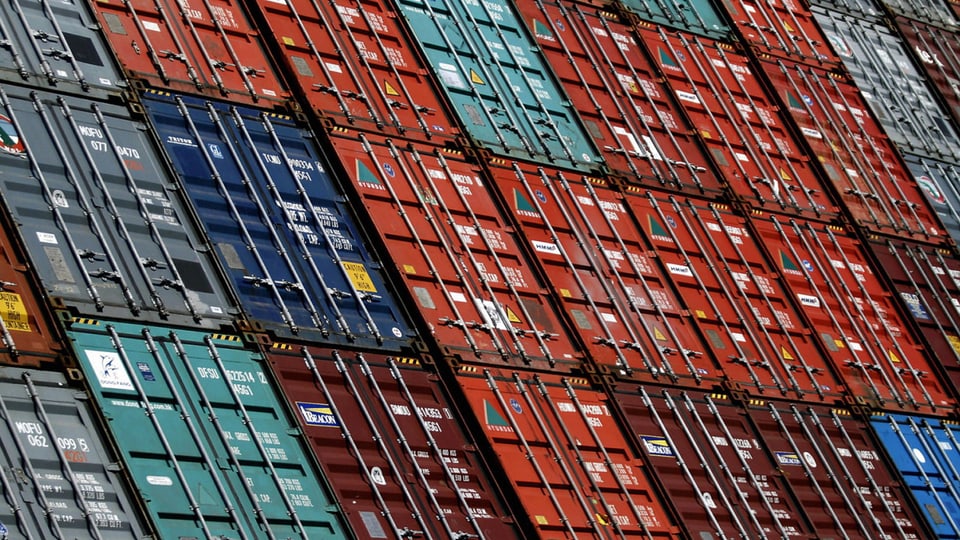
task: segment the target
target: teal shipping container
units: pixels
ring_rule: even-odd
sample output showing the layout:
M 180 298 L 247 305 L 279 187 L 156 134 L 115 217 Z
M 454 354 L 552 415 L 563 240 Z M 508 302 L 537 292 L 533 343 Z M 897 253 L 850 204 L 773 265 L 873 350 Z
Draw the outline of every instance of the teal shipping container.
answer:
M 264 357 L 244 347 L 238 336 L 88 319 L 67 321 L 67 332 L 94 397 L 157 532 L 157 538 L 170 539 L 214 538 L 223 539 L 346 539 L 342 517 L 317 473 L 296 427 L 264 370 Z
M 652 2 L 644 0 L 621 0 L 624 6 L 645 21 L 722 41 L 730 39 L 731 28 L 723 19 L 720 13 L 711 0 L 676 0 L 665 2 Z

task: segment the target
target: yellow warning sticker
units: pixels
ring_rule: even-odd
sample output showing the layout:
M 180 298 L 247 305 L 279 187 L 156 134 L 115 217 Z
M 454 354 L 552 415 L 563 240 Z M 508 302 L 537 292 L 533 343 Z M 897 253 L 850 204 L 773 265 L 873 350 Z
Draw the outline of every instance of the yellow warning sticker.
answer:
M 960 353 L 960 337 L 953 335 L 948 335 L 947 338 L 951 346 L 955 352 Z
M 844 344 L 843 340 L 839 339 L 835 339 L 834 341 L 835 345 L 839 348 L 845 348 L 845 344 Z
M 470 75 L 471 81 L 475 84 L 485 85 L 486 84 L 482 78 L 472 69 L 470 71 Z
M 358 291 L 375 293 L 377 290 L 372 280 L 363 264 L 350 262 L 344 262 L 343 266 L 352 284 Z
M 660 329 L 655 327 L 653 330 L 654 330 L 654 336 L 656 340 L 661 341 L 667 341 L 667 337 L 662 333 Z
M 8 330 L 31 332 L 27 311 L 20 295 L 15 293 L 4 292 L 0 292 L 0 315 Z
M 781 355 L 784 360 L 794 360 L 794 358 L 790 353 L 785 347 L 781 347 Z
M 414 266 L 408 264 L 404 264 L 403 267 L 404 272 L 410 274 L 417 274 L 416 270 Z
M 387 95 L 394 96 L 399 96 L 400 94 L 388 81 L 384 81 L 384 90 Z
M 598 513 L 595 515 L 597 519 L 598 523 L 604 526 L 609 526 L 610 524 L 606 516 L 605 516 Z
M 781 179 L 786 180 L 791 180 L 790 176 L 785 170 L 781 168 L 779 171 Z
M 893 350 L 888 350 L 888 355 L 891 362 L 898 363 L 901 361 L 897 355 Z
M 783 27 L 786 31 L 791 33 L 796 31 L 794 29 L 788 22 L 787 24 L 787 22 L 783 22 Z
M 284 45 L 289 46 L 293 46 L 297 43 L 291 38 L 286 36 L 284 36 L 281 38 Z
M 560 293 L 564 298 L 568 298 L 572 297 L 572 296 L 571 292 L 567 289 L 563 288 L 560 288 Z
M 701 310 L 696 310 L 695 313 L 696 317 L 702 319 L 706 319 L 707 315 L 705 311 Z
M 506 308 L 508 319 L 511 323 L 520 323 L 521 321 L 514 311 L 508 307 Z
M 541 525 L 545 525 L 549 523 L 546 517 L 542 515 L 536 515 L 535 518 L 536 522 Z

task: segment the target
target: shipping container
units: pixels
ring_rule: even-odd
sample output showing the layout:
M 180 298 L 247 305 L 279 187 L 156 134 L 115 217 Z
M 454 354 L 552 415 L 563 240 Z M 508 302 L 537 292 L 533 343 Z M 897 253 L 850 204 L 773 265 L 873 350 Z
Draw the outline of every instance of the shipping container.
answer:
M 863 96 L 889 137 L 904 150 L 929 156 L 954 161 L 960 160 L 960 139 L 949 115 L 939 104 L 929 87 L 929 80 L 918 71 L 903 41 L 886 27 L 865 21 L 848 18 L 836 12 L 814 8 L 814 14 Z
M 723 10 L 719 9 L 713 0 L 676 0 L 668 2 L 651 2 L 643 0 L 620 0 L 625 7 L 644 21 L 672 28 L 718 40 L 732 40 L 731 29 L 724 17 Z M 727 4 L 727 0 L 722 1 Z
M 947 250 L 939 250 L 913 244 L 874 239 L 868 245 L 893 286 L 893 291 L 899 298 L 903 313 L 908 314 L 919 329 L 922 340 L 930 355 L 944 370 L 954 394 L 960 387 L 960 259 Z
M 579 119 L 574 105 L 563 91 L 511 2 L 500 0 L 466 3 L 450 0 L 431 2 L 424 0 L 397 0 L 397 5 L 435 76 L 439 80 L 452 108 L 475 145 L 488 149 L 495 154 L 556 166 L 595 169 L 602 165 L 602 160 L 589 135 Z
M 200 94 L 205 96 L 267 107 L 283 105 L 290 97 L 268 53 L 260 32 L 253 24 L 241 1 L 233 0 L 137 0 L 90 0 L 104 33 L 129 78 L 142 81 L 154 89 Z
M 789 397 L 793 399 L 818 400 L 835 399 L 842 389 L 827 360 L 819 350 L 802 314 L 795 307 L 792 297 L 772 266 L 765 259 L 761 238 L 754 236 L 746 219 L 730 212 L 725 206 L 646 192 L 629 198 L 628 203 L 647 234 L 653 247 L 652 255 L 665 266 L 670 279 L 677 287 L 681 301 L 709 345 L 708 353 L 715 357 L 731 388 L 741 389 L 750 393 Z
M 913 179 L 923 192 L 938 216 L 940 223 L 945 227 L 945 233 L 951 237 L 954 242 L 960 242 L 960 165 L 933 159 L 918 155 L 903 152 L 901 154 L 911 174 Z
M 819 181 L 808 156 L 804 155 L 772 99 L 766 93 L 758 74 L 753 72 L 746 57 L 725 45 L 679 32 L 667 33 L 662 28 L 638 27 L 639 31 L 650 52 L 711 155 L 717 168 L 733 193 L 755 208 L 804 216 L 813 219 L 829 219 L 837 214 L 827 190 Z
M 796 124 L 843 204 L 856 224 L 875 233 L 934 243 L 945 243 L 949 237 L 938 222 L 935 211 L 928 202 L 929 194 L 916 183 L 900 160 L 896 147 L 884 134 L 883 128 L 874 121 L 868 107 L 855 86 L 838 73 L 825 71 L 806 65 L 777 60 L 759 63 L 779 95 L 784 108 Z
M 312 111 L 327 121 L 369 131 L 388 132 L 417 140 L 434 140 L 459 136 L 459 129 L 451 118 L 425 63 L 408 37 L 394 8 L 385 0 L 337 0 L 322 2 L 311 0 L 257 2 L 270 34 L 275 38 L 281 58 L 291 76 L 291 84 L 298 87 Z
M 315 471 L 301 435 L 270 378 L 264 356 L 246 347 L 239 336 L 107 320 L 78 318 L 63 322 L 95 401 L 156 530 L 158 538 L 347 538 L 340 510 L 324 486 L 326 480 Z
M 878 0 L 809 0 L 811 7 L 816 6 L 834 12 L 838 15 L 845 15 L 873 22 L 877 22 L 884 17 L 885 13 Z M 833 35 L 826 34 L 832 43 Z
M 604 393 L 586 388 L 584 380 L 546 374 L 535 375 L 489 370 L 478 371 L 472 366 L 462 366 L 457 380 L 493 451 L 533 525 L 542 539 L 577 538 L 678 538 L 679 534 L 655 489 L 614 417 L 609 399 Z
M 385 137 L 339 129 L 332 131 L 332 143 L 362 199 L 367 212 L 376 220 L 377 230 L 415 302 L 420 317 L 429 328 L 428 337 L 451 354 L 467 362 L 566 372 L 579 367 L 583 359 L 579 347 L 569 336 L 532 261 L 519 246 L 519 239 L 495 202 L 493 193 L 479 166 L 470 163 L 461 153 L 412 142 L 404 144 Z
M 673 389 L 641 388 L 628 392 L 618 390 L 614 396 L 625 417 L 652 470 L 667 490 L 669 503 L 676 509 L 688 538 L 769 538 L 812 537 L 812 531 L 806 520 L 806 513 L 787 489 L 787 480 L 779 471 L 780 465 L 768 455 L 741 408 L 725 394 L 709 394 Z
M 139 540 L 148 536 L 123 478 L 115 466 L 115 459 L 108 443 L 102 436 L 85 394 L 68 382 L 63 373 L 4 367 L 0 369 L 0 487 L 5 505 L 0 506 L 0 538 L 99 538 L 105 540 Z
M 668 279 L 649 251 L 625 206 L 627 202 L 601 180 L 578 174 L 514 163 L 491 169 L 492 181 L 513 213 L 524 241 L 545 271 L 549 285 L 562 304 L 567 316 L 589 352 L 593 362 L 624 377 L 697 385 L 716 376 L 716 369 L 698 338 L 690 316 L 671 289 Z
M 90 315 L 215 328 L 234 318 L 232 301 L 220 279 L 206 241 L 194 222 L 188 203 L 182 199 L 143 122 L 133 118 L 128 107 L 9 86 L 0 89 L 2 144 L 0 155 L 0 182 L 5 210 L 10 214 L 47 295 L 55 305 Z
M 839 57 L 830 49 L 828 41 L 816 22 L 804 0 L 731 0 L 724 3 L 731 19 L 745 42 L 751 46 L 758 55 L 771 55 L 810 65 L 834 67 L 840 63 Z
M 502 540 L 519 537 L 515 525 L 484 467 L 484 458 L 465 433 L 462 422 L 448 402 L 435 375 L 422 368 L 419 358 L 392 357 L 375 352 L 353 352 L 273 343 L 266 355 L 303 431 L 357 534 L 364 538 L 486 538 Z
M 866 422 L 854 416 L 849 409 L 798 403 L 752 401 L 747 404 L 748 415 L 758 432 L 760 446 L 756 451 L 765 451 L 777 464 L 778 472 L 801 507 L 812 530 L 811 538 L 895 538 L 919 540 L 930 536 L 910 499 L 909 494 L 870 435 L 870 429 Z
M 872 417 L 871 425 L 882 446 L 901 475 L 905 488 L 909 490 L 937 539 L 960 539 L 960 483 L 958 473 L 960 468 L 959 445 L 960 430 L 955 422 L 907 415 L 883 414 Z
M 533 34 L 573 102 L 596 145 L 602 152 L 609 171 L 629 182 L 711 196 L 722 190 L 718 180 L 708 168 L 708 160 L 696 141 L 691 129 L 674 104 L 670 91 L 656 73 L 640 46 L 630 24 L 610 11 L 580 5 L 570 2 L 523 2 L 518 5 Z
M 881 0 L 891 14 L 898 15 L 927 24 L 933 24 L 949 28 L 957 25 L 957 19 L 945 0 Z
M 852 236 L 840 228 L 795 220 L 787 220 L 773 216 L 754 215 L 751 221 L 759 242 L 763 246 L 797 304 L 801 308 L 816 339 L 843 383 L 845 392 L 854 402 L 889 411 L 921 411 L 927 413 L 948 414 L 955 409 L 956 401 L 949 395 L 945 385 L 932 365 L 922 344 L 904 324 L 891 293 L 872 269 L 864 247 Z
M 28 85 L 39 90 L 46 89 L 100 99 L 120 96 L 126 88 L 126 82 L 114 59 L 109 46 L 96 23 L 96 19 L 84 0 L 61 0 L 55 3 L 48 0 L 11 0 L 0 7 L 0 77 L 3 81 Z
M 381 265 L 367 246 L 346 198 L 327 168 L 313 135 L 290 118 L 240 106 L 228 105 L 187 96 L 147 93 L 143 101 L 151 121 L 203 223 L 224 271 L 229 276 L 247 319 L 278 335 L 330 343 L 401 349 L 413 338 L 401 305 L 387 285 Z
M 946 29 L 898 16 L 894 21 L 907 46 L 911 49 L 917 64 L 927 76 L 932 86 L 938 93 L 955 121 L 960 121 L 960 44 L 957 40 L 957 29 L 955 25 Z

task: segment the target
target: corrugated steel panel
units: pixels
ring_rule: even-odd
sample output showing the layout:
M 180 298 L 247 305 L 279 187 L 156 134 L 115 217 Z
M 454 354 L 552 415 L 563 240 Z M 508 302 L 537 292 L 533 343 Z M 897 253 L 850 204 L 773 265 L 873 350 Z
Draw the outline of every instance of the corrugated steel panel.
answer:
M 626 8 L 644 20 L 669 27 L 719 40 L 726 40 L 731 39 L 731 29 L 722 15 L 722 11 L 717 8 L 716 3 L 711 0 L 676 0 L 668 2 L 651 2 L 643 0 L 620 0 Z
M 913 179 L 901 162 L 896 148 L 871 116 L 868 107 L 855 86 L 840 75 L 804 65 L 778 60 L 760 64 L 776 89 L 785 109 L 796 123 L 833 186 L 834 190 L 857 224 L 875 233 L 937 243 L 949 240 L 929 203 L 927 194 Z
M 123 75 L 115 64 L 113 55 L 97 24 L 95 18 L 83 0 L 64 0 L 54 3 L 48 0 L 11 0 L 0 5 L 0 70 L 0 78 L 6 81 L 95 98 L 101 98 L 119 95 L 127 87 Z
M 954 242 L 960 243 L 960 166 L 946 162 L 908 153 L 902 153 L 905 162 L 914 180 L 923 192 L 945 228 L 945 232 L 951 236 Z
M 845 17 L 832 11 L 813 9 L 814 15 L 884 129 L 895 143 L 909 151 L 954 161 L 960 160 L 960 138 L 949 116 L 941 107 L 930 90 L 927 78 L 920 74 L 901 39 L 883 26 Z
M 218 334 L 102 320 L 76 319 L 64 323 L 98 406 L 141 498 L 160 538 L 346 538 L 339 509 L 324 488 L 324 480 L 313 469 L 301 437 L 268 375 L 264 356 L 245 348 L 236 334 Z
M 283 103 L 290 97 L 269 56 L 259 32 L 253 25 L 241 2 L 234 0 L 159 0 L 149 1 L 109 0 L 94 0 L 90 2 L 96 11 L 104 33 L 129 77 L 144 80 L 155 89 L 194 93 L 239 102 L 268 106 Z
M 708 168 L 708 159 L 698 145 L 690 127 L 672 101 L 671 94 L 641 49 L 631 25 L 611 12 L 567 2 L 524 2 L 518 4 L 531 30 L 567 91 L 610 170 L 628 182 L 649 185 L 659 183 L 661 188 L 711 195 L 721 191 L 719 181 Z
M 752 223 L 763 246 L 804 313 L 836 372 L 844 383 L 847 394 L 858 401 L 886 410 L 919 411 L 946 414 L 957 405 L 931 366 L 923 346 L 903 323 L 891 294 L 873 272 L 861 245 L 851 236 L 838 228 L 768 216 L 754 216 Z
M 870 430 L 866 423 L 852 416 L 850 411 L 801 403 L 750 402 L 747 406 L 749 416 L 755 426 L 763 448 L 776 462 L 780 474 L 805 514 L 813 533 L 811 538 L 892 538 L 915 539 L 928 538 L 921 519 L 914 511 L 904 487 L 882 457 L 882 452 L 870 437 Z
M 955 121 L 960 121 L 960 49 L 955 26 L 948 30 L 902 17 L 896 17 L 895 23 L 906 44 L 912 50 L 914 58 L 929 78 L 931 84 L 939 93 Z
M 651 241 L 656 256 L 665 266 L 670 279 L 678 288 L 681 301 L 692 314 L 709 347 L 732 386 L 756 394 L 788 396 L 795 399 L 820 400 L 835 398 L 842 389 L 828 362 L 817 348 L 816 341 L 776 272 L 765 260 L 762 238 L 754 237 L 746 219 L 732 214 L 723 206 L 706 204 L 693 200 L 647 193 L 630 200 L 630 204 Z
M 732 21 L 737 26 L 742 37 L 759 55 L 768 54 L 811 65 L 822 65 L 835 66 L 841 61 L 830 48 L 829 43 L 813 17 L 805 2 L 792 0 L 731 0 L 724 3 Z
M 492 180 L 513 213 L 525 241 L 543 268 L 550 286 L 561 301 L 572 326 L 580 335 L 594 362 L 628 378 L 653 379 L 696 385 L 716 375 L 714 366 L 697 336 L 689 315 L 671 289 L 668 279 L 649 252 L 627 209 L 628 202 L 611 190 L 603 181 L 568 172 L 514 163 L 510 166 L 491 168 Z
M 138 540 L 146 537 L 146 532 L 116 467 L 107 442 L 102 438 L 85 395 L 76 388 L 71 388 L 61 372 L 0 368 L 0 489 L 5 504 L 0 507 L 0 537 L 9 538 L 98 538 L 105 540 Z
M 845 14 L 875 22 L 881 19 L 884 15 L 883 9 L 877 0 L 810 0 L 810 5 L 821 7 L 824 9 L 833 11 L 838 14 Z M 832 41 L 832 37 L 828 32 L 827 37 Z
M 421 56 L 407 37 L 394 7 L 381 0 L 336 0 L 324 2 L 304 1 L 266 0 L 257 4 L 283 53 L 281 58 L 291 75 L 291 84 L 298 85 L 310 106 L 317 114 L 333 122 L 370 131 L 388 131 L 413 139 L 453 138 L 459 134 L 459 129 L 451 118 Z
M 572 104 L 561 88 L 511 3 L 503 0 L 468 3 L 451 0 L 428 2 L 424 0 L 399 0 L 398 5 L 421 49 L 463 125 L 476 144 L 489 149 L 496 154 L 567 167 L 598 168 L 602 162 Z
M 780 464 L 764 451 L 765 446 L 753 429 L 742 408 L 730 401 L 728 395 L 640 387 L 635 393 L 618 391 L 615 396 L 655 475 L 659 477 L 669 495 L 668 501 L 674 507 L 689 538 L 770 538 L 813 537 L 804 509 L 788 492 L 786 479 L 779 471 Z
M 299 422 L 355 531 L 363 538 L 459 538 L 471 537 L 508 540 L 519 535 L 499 496 L 492 486 L 478 451 L 465 434 L 461 423 L 433 375 L 419 367 L 420 359 L 391 357 L 373 352 L 361 353 L 274 344 L 266 355 Z
M 949 27 L 957 25 L 957 20 L 946 1 L 942 0 L 881 0 L 891 13 L 899 15 L 925 23 L 935 24 Z
M 579 367 L 583 357 L 568 335 L 534 265 L 519 246 L 518 236 L 501 213 L 482 171 L 458 153 L 420 144 L 397 144 L 392 140 L 370 134 L 334 130 L 332 141 L 378 230 L 418 307 L 419 314 L 431 329 L 431 337 L 450 354 L 465 360 L 490 365 L 566 371 Z
M 918 245 L 887 241 L 872 241 L 869 246 L 886 274 L 893 283 L 894 291 L 900 298 L 900 303 L 920 329 L 925 347 L 930 351 L 930 356 L 945 370 L 954 392 L 960 388 L 960 260 L 945 250 L 935 250 Z
M 260 111 L 182 96 L 149 93 L 143 101 L 155 129 L 199 215 L 248 318 L 280 336 L 316 340 L 322 342 L 400 349 L 412 337 L 402 309 L 387 285 L 380 264 L 366 246 L 348 203 L 328 171 L 312 135 L 289 118 Z
M 889 415 L 876 415 L 870 423 L 886 451 L 902 476 L 903 480 L 937 538 L 944 539 L 960 539 L 960 483 L 957 472 L 960 468 L 959 445 L 960 430 L 954 422 L 943 421 L 915 416 Z
M 768 97 L 759 78 L 751 69 L 746 57 L 719 43 L 681 33 L 667 33 L 661 29 L 642 27 L 639 31 L 650 51 L 713 157 L 716 165 L 733 192 L 753 207 L 796 214 L 815 219 L 832 217 L 836 212 L 825 188 L 818 179 L 807 156 L 803 154 L 772 99 Z
M 645 467 L 635 457 L 613 415 L 607 396 L 583 386 L 584 381 L 549 375 L 534 376 L 485 370 L 481 376 L 473 376 L 466 365 L 457 378 L 496 455 L 518 495 L 527 514 L 543 538 L 676 538 L 677 534 L 644 472 Z
M 4 152 L 0 152 L 0 179 L 6 208 L 18 226 L 18 232 L 48 295 L 84 314 L 216 328 L 233 317 L 232 303 L 203 237 L 194 223 L 189 205 L 183 201 L 143 123 L 134 119 L 125 107 L 9 86 L 0 90 Z

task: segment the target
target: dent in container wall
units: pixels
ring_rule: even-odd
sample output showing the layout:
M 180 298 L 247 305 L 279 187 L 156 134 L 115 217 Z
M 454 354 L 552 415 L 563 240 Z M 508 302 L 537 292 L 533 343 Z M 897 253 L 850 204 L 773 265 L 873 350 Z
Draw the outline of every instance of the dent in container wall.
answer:
M 140 496 L 149 503 L 146 510 L 160 538 L 197 538 L 201 537 L 254 538 L 264 535 L 280 538 L 346 538 L 341 513 L 323 486 L 325 482 L 312 467 L 312 461 L 268 376 L 265 357 L 244 347 L 238 336 L 94 319 L 74 319 L 64 324 L 97 404 Z
M 960 486 L 955 473 L 960 465 L 958 457 L 960 431 L 953 422 L 915 416 L 888 414 L 878 414 L 873 417 L 870 423 L 883 448 L 892 460 L 916 503 L 923 511 L 924 517 L 938 539 L 960 539 L 960 494 Z
M 928 87 L 928 79 L 918 72 L 901 39 L 881 25 L 843 17 L 835 12 L 818 9 L 812 10 L 818 21 L 889 137 L 899 146 L 908 151 L 954 161 L 960 160 L 960 140 L 948 114 L 941 107 Z
M 616 391 L 614 397 L 652 470 L 668 493 L 668 500 L 678 512 L 683 527 L 690 538 L 753 538 L 774 534 L 778 537 L 812 537 L 805 511 L 788 492 L 786 479 L 778 470 L 780 466 L 764 451 L 764 446 L 745 416 L 743 409 L 724 394 L 711 394 L 675 389 L 658 389 L 640 386 L 635 392 Z
M 113 55 L 84 0 L 67 0 L 53 5 L 45 0 L 13 0 L 0 6 L 0 39 L 5 44 L 0 49 L 0 78 L 9 82 L 95 98 L 117 97 L 127 87 L 123 75 L 114 63 Z
M 358 353 L 274 343 L 266 354 L 308 440 L 355 531 L 366 534 L 367 538 L 403 537 L 406 531 L 421 531 L 426 538 L 455 538 L 458 534 L 500 539 L 517 538 L 518 534 L 505 513 L 505 507 L 491 484 L 480 458 L 444 396 L 436 378 L 421 367 L 419 359 L 393 357 L 371 352 Z
M 777 60 L 773 62 L 762 61 L 760 65 L 777 91 L 785 109 L 789 113 L 813 151 L 826 176 L 833 184 L 833 189 L 857 224 L 873 232 L 933 243 L 941 243 L 948 240 L 928 202 L 928 192 L 914 181 L 899 159 L 897 149 L 884 134 L 883 128 L 872 119 L 868 107 L 855 86 L 840 75 L 809 66 Z
M 587 130 L 600 150 L 609 169 L 629 182 L 648 184 L 657 183 L 664 188 L 704 195 L 717 194 L 721 189 L 719 182 L 708 168 L 708 160 L 691 134 L 691 130 L 673 104 L 670 91 L 659 78 L 637 42 L 631 27 L 613 12 L 568 2 L 522 2 L 517 4 L 557 76 L 573 101 Z
M 820 400 L 834 399 L 841 391 L 840 384 L 811 336 L 802 314 L 794 306 L 793 299 L 765 258 L 761 240 L 753 235 L 747 220 L 732 213 L 724 206 L 646 192 L 629 198 L 628 203 L 647 233 L 653 248 L 653 255 L 663 263 L 670 279 L 677 287 L 680 298 L 708 345 L 707 355 L 712 353 L 730 384 L 753 394 L 788 396 L 795 399 Z
M 331 139 L 368 212 L 377 221 L 377 230 L 396 264 L 434 340 L 449 353 L 465 361 L 494 365 L 565 371 L 578 368 L 583 358 L 578 347 L 569 337 L 532 262 L 520 248 L 514 231 L 500 212 L 479 167 L 466 161 L 459 153 L 416 143 L 400 144 L 381 136 L 334 129 Z
M 281 336 L 399 350 L 412 337 L 403 312 L 387 285 L 379 263 L 365 245 L 351 210 L 324 164 L 312 136 L 285 116 L 183 96 L 147 93 L 143 103 L 186 191 L 190 196 L 249 320 Z
M 369 131 L 389 130 L 414 139 L 453 138 L 459 133 L 412 42 L 408 41 L 394 9 L 382 0 L 338 0 L 327 2 L 301 0 L 288 2 L 275 0 L 258 3 L 270 30 L 283 52 L 281 60 L 293 76 L 291 83 L 299 86 L 311 108 L 322 117 L 329 117 L 333 122 Z
M 14 538 L 99 538 L 106 540 L 135 540 L 145 538 L 146 532 L 132 500 L 128 498 L 125 484 L 115 467 L 115 458 L 108 452 L 109 445 L 98 431 L 89 403 L 77 389 L 69 386 L 62 373 L 0 367 L 0 487 L 5 503 L 0 509 L 0 534 Z
M 836 66 L 840 61 L 834 52 L 830 50 L 829 43 L 815 21 L 811 12 L 803 2 L 791 0 L 777 1 L 742 0 L 731 0 L 724 3 L 732 21 L 737 26 L 742 37 L 760 55 L 766 54 L 781 57 L 811 65 L 819 65 Z
M 269 106 L 284 103 L 290 97 L 270 59 L 260 33 L 254 27 L 241 3 L 233 0 L 135 2 L 111 0 L 95 0 L 90 3 L 96 11 L 104 33 L 129 77 L 144 80 L 155 89 L 195 93 L 233 101 Z
M 637 29 L 713 158 L 717 167 L 733 193 L 755 208 L 801 215 L 814 219 L 831 219 L 836 213 L 827 191 L 819 181 L 807 156 L 802 153 L 774 103 L 766 94 L 757 75 L 752 72 L 746 57 L 720 43 L 678 32 L 668 33 L 661 28 L 641 26 Z
M 646 21 L 719 40 L 729 40 L 731 29 L 712 0 L 682 0 L 667 2 L 651 2 L 640 0 L 622 0 L 624 6 L 640 18 Z
M 960 121 L 960 45 L 956 37 L 956 29 L 948 30 L 902 17 L 896 17 L 895 23 L 906 43 L 912 50 L 914 56 L 934 87 L 940 94 L 951 113 L 955 121 Z
M 497 154 L 559 166 L 592 169 L 601 166 L 602 162 L 573 105 L 566 96 L 509 2 L 464 3 L 448 0 L 429 2 L 422 0 L 400 0 L 398 5 L 422 51 L 463 125 L 475 143 Z
M 605 394 L 586 388 L 583 380 L 549 375 L 535 375 L 486 370 L 480 375 L 473 366 L 463 366 L 457 380 L 509 480 L 524 506 L 525 511 L 542 538 L 606 538 L 612 534 L 622 538 L 677 538 L 678 534 L 649 480 L 611 412 L 611 405 Z
M 715 367 L 698 338 L 689 316 L 673 292 L 667 279 L 648 250 L 626 207 L 627 203 L 600 180 L 573 173 L 515 163 L 490 168 L 491 180 L 513 213 L 524 240 L 544 269 L 550 286 L 561 302 L 573 328 L 577 331 L 595 363 L 623 377 L 697 385 L 715 376 Z
M 902 322 L 891 294 L 874 273 L 860 243 L 840 228 L 768 216 L 754 216 L 751 222 L 761 243 L 813 328 L 824 352 L 845 386 L 846 393 L 858 401 L 876 408 L 894 411 L 918 411 L 935 414 L 947 414 L 955 408 L 956 402 L 947 392 L 943 383 L 925 355 L 925 349 Z
M 886 538 L 895 537 L 915 540 L 929 537 L 922 521 L 909 502 L 909 496 L 896 474 L 888 467 L 880 449 L 870 436 L 870 430 L 865 422 L 852 416 L 849 410 L 799 403 L 751 401 L 747 405 L 748 417 L 759 435 L 760 448 L 775 460 L 779 475 L 786 480 L 789 491 L 803 510 L 815 538 Z
M 930 351 L 931 355 L 944 370 L 954 389 L 960 388 L 960 305 L 960 261 L 948 251 L 933 249 L 919 245 L 875 239 L 868 244 L 878 262 L 894 285 L 894 291 L 899 297 L 904 310 L 919 327 L 925 345 Z
M 923 192 L 950 236 L 956 242 L 960 242 L 960 165 L 959 165 L 905 152 L 901 154 L 915 182 Z
M 160 155 L 140 121 L 133 120 L 126 107 L 9 86 L 0 90 L 3 108 L 6 151 L 0 153 L 0 176 L 6 209 L 18 225 L 19 234 L 48 296 L 84 314 L 216 328 L 233 318 L 232 303 L 186 201 L 181 199 Z

